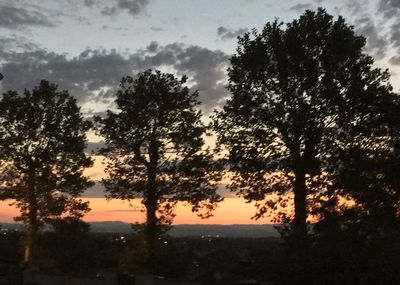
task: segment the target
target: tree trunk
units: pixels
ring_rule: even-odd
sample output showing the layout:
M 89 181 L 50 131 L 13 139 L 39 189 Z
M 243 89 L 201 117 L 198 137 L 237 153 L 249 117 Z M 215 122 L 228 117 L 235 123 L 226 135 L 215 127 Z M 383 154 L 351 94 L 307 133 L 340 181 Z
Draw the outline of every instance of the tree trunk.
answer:
M 294 194 L 294 200 L 295 214 L 293 226 L 294 226 L 294 235 L 296 239 L 303 240 L 306 238 L 307 232 L 307 226 L 306 221 L 307 217 L 306 200 L 307 193 L 306 184 L 305 172 L 299 169 L 295 170 Z
M 305 271 L 304 272 L 304 268 L 307 268 L 309 262 L 308 258 L 309 246 L 307 238 L 307 225 L 306 221 L 307 217 L 307 204 L 306 195 L 307 197 L 306 178 L 305 171 L 298 166 L 295 170 L 294 195 L 294 200 L 295 214 L 293 224 L 293 230 L 289 238 L 290 238 L 288 245 L 289 245 L 289 253 L 290 253 L 294 263 L 293 264 L 294 268 L 291 270 L 296 274 L 299 281 L 299 284 L 303 284 Z
M 149 147 L 149 162 L 147 168 L 147 173 L 148 177 L 147 182 L 147 190 L 145 202 L 146 212 L 145 236 L 148 249 L 148 264 L 150 270 L 154 270 L 154 260 L 156 252 L 157 241 L 158 237 L 157 229 L 158 219 L 156 214 L 158 207 L 157 186 L 156 182 L 157 174 L 157 168 L 159 156 L 158 151 L 159 144 L 156 140 L 152 140 Z
M 28 186 L 29 190 L 29 204 L 28 223 L 25 244 L 24 259 L 24 263 L 32 263 L 32 254 L 35 241 L 37 233 L 39 228 L 38 219 L 38 208 L 37 199 L 35 191 L 35 168 L 31 167 L 29 178 Z
M 155 182 L 155 177 L 156 177 L 155 173 L 149 173 L 147 185 L 147 196 L 145 201 L 146 213 L 146 222 L 144 231 L 146 240 L 146 243 L 148 248 L 148 252 L 149 266 L 152 267 L 153 262 L 155 254 L 155 250 L 157 241 L 157 222 L 158 220 L 156 215 L 157 209 L 156 187 Z
M 34 227 L 30 225 L 29 224 L 28 229 L 26 235 L 25 245 L 24 256 L 24 263 L 27 264 L 32 262 L 32 255 L 33 249 L 35 242 L 36 236 L 38 231 L 36 226 Z

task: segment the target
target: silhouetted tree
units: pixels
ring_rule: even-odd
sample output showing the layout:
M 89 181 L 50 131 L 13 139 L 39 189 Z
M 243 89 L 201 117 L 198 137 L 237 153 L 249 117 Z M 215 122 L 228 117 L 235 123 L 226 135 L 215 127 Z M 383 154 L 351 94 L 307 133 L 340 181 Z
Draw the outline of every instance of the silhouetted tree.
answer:
M 320 218 L 313 228 L 313 247 L 311 253 L 309 266 L 313 272 L 307 275 L 308 284 L 398 284 L 400 280 L 400 275 L 397 271 L 400 246 L 395 242 L 400 236 L 400 218 L 399 206 L 400 198 L 398 169 L 400 165 L 399 139 L 400 107 L 398 95 L 388 94 L 375 100 L 370 110 L 374 110 L 374 115 L 365 114 L 356 126 L 358 135 L 346 141 L 346 146 L 339 149 L 332 158 L 330 164 L 330 169 L 335 179 L 324 194 L 325 198 L 319 200 L 319 209 L 315 209 Z M 355 132 L 351 127 L 345 131 Z M 343 202 L 345 197 L 350 202 Z
M 348 25 L 342 17 L 335 19 L 320 8 L 317 12 L 309 11 L 285 26 L 277 21 L 267 24 L 259 34 L 256 30 L 239 38 L 237 52 L 231 59 L 228 90 L 233 94 L 222 110 L 216 113 L 214 125 L 219 145 L 227 148 L 227 158 L 233 181 L 230 187 L 248 200 L 257 202 L 258 209 L 257 218 L 267 214 L 270 209 L 277 210 L 291 205 L 291 193 L 294 197 L 294 217 L 289 217 L 297 240 L 305 238 L 307 231 L 307 217 L 310 212 L 317 214 L 322 205 L 337 207 L 342 197 L 361 201 L 363 196 L 371 204 L 377 203 L 376 196 L 367 198 L 370 184 L 366 180 L 355 188 L 350 184 L 352 177 L 345 170 L 354 169 L 355 156 L 362 153 L 365 162 L 370 161 L 367 177 L 371 168 L 377 169 L 383 160 L 376 160 L 378 153 L 387 154 L 391 152 L 395 143 L 393 134 L 388 131 L 396 113 L 398 99 L 392 92 L 388 72 L 373 67 L 373 58 L 363 53 L 365 38 L 354 34 L 353 27 Z M 367 169 L 360 168 L 352 175 L 359 175 Z M 374 185 L 381 192 L 383 183 Z M 365 160 L 374 152 L 374 159 Z
M 44 251 L 44 257 L 50 261 L 56 269 L 62 272 L 75 273 L 82 272 L 86 273 L 94 267 L 94 260 L 96 257 L 93 244 L 94 242 L 92 238 L 89 234 L 90 229 L 90 225 L 75 217 L 66 217 L 52 220 L 50 223 L 54 231 L 49 231 L 39 237 L 39 245 Z
M 82 174 L 84 169 L 92 165 L 92 160 L 83 153 L 86 145 L 86 132 L 92 124 L 84 120 L 74 98 L 65 91 L 59 91 L 55 85 L 44 80 L 31 91 L 26 90 L 22 95 L 12 90 L 5 93 L 0 102 L 0 133 L 1 185 L 0 192 L 2 198 L 14 199 L 14 204 L 20 209 L 21 215 L 15 219 L 24 223 L 27 227 L 24 262 L 30 262 L 32 257 L 32 249 L 37 233 L 42 225 L 52 219 L 65 215 L 80 217 L 89 210 L 88 203 L 76 198 L 91 184 Z
M 144 226 L 144 235 L 148 246 L 150 264 L 154 255 L 157 239 L 161 232 L 162 225 L 172 222 L 174 207 L 178 201 L 186 202 L 191 205 L 194 212 L 198 212 L 200 217 L 208 217 L 221 199 L 216 192 L 215 181 L 221 178 L 217 171 L 217 166 L 208 150 L 202 150 L 206 129 L 201 120 L 202 113 L 198 109 L 197 92 L 190 92 L 189 88 L 183 86 L 187 79 L 183 76 L 179 81 L 171 74 L 148 70 L 138 74 L 136 78 L 128 77 L 122 78 L 116 101 L 118 112 L 108 111 L 106 118 L 97 118 L 100 135 L 104 136 L 109 149 L 106 149 L 107 163 L 106 171 L 110 177 L 102 180 L 110 198 L 130 199 L 141 198 L 146 209 L 146 222 Z

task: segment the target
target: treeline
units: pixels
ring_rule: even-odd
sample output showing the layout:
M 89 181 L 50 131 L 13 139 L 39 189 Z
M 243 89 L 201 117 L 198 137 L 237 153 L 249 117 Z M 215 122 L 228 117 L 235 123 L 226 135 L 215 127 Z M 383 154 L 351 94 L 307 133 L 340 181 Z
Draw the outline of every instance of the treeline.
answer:
M 286 254 L 281 264 L 284 269 L 281 274 L 275 273 L 275 282 L 285 284 L 397 284 L 399 280 L 396 265 L 399 248 L 394 241 L 399 237 L 400 96 L 393 91 L 388 71 L 375 67 L 373 58 L 365 53 L 365 38 L 354 33 L 354 29 L 341 17 L 335 19 L 322 9 L 307 11 L 299 18 L 285 25 L 277 21 L 267 23 L 262 31 L 253 31 L 238 38 L 237 52 L 231 57 L 227 87 L 231 94 L 223 107 L 215 111 L 208 126 L 204 122 L 197 91 L 192 91 L 185 85 L 187 78 L 151 70 L 122 78 L 115 100 L 115 109 L 88 121 L 84 119 L 73 97 L 53 84 L 43 81 L 31 91 L 21 94 L 11 91 L 5 93 L 0 103 L 1 198 L 14 199 L 22 214 L 16 219 L 26 223 L 25 262 L 31 262 L 38 231 L 46 223 L 56 226 L 62 217 L 81 218 L 89 209 L 89 205 L 78 199 L 79 195 L 92 184 L 82 172 L 93 163 L 85 153 L 87 131 L 93 129 L 104 139 L 107 146 L 100 151 L 105 157 L 107 178 L 101 180 L 110 198 L 128 199 L 141 198 L 146 209 L 146 223 L 136 226 L 139 248 L 146 261 L 142 265 L 152 272 L 157 271 L 157 254 L 160 250 L 160 243 L 174 216 L 174 207 L 180 201 L 187 202 L 200 217 L 208 218 L 222 199 L 215 190 L 225 174 L 230 180 L 229 189 L 257 206 L 256 218 L 270 216 L 283 225 L 279 230 L 286 241 Z M 217 136 L 217 148 L 209 149 L 203 139 L 212 132 Z M 293 215 L 284 210 L 293 208 Z

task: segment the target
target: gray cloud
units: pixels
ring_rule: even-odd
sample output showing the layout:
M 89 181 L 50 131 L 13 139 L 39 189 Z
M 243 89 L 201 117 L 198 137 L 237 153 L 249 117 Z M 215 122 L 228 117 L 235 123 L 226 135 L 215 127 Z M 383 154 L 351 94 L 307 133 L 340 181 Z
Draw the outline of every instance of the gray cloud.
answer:
M 96 181 L 94 185 L 88 189 L 82 194 L 82 198 L 105 198 L 106 195 L 105 188 L 100 182 Z
M 95 182 L 94 186 L 93 186 L 88 189 L 82 194 L 82 198 L 105 198 L 107 193 L 106 194 L 105 188 L 99 181 L 95 181 Z M 233 198 L 237 196 L 228 189 L 226 184 L 221 184 L 223 185 L 218 185 L 218 189 L 217 190 L 218 194 L 225 198 Z M 134 211 L 136 211 L 133 209 L 131 210 L 111 210 L 107 212 Z M 139 207 L 138 210 L 140 210 Z
M 132 15 L 136 15 L 142 12 L 145 7 L 150 3 L 150 0 L 118 0 L 118 6 L 120 9 L 124 9 L 128 11 L 128 13 Z
M 27 51 L 32 51 L 38 49 L 38 45 L 32 43 L 29 39 L 24 36 L 16 35 L 17 34 L 12 34 L 11 36 L 5 37 L 0 38 L 0 57 L 2 60 L 6 60 L 9 54 L 10 53 L 6 51 L 22 52 Z
M 37 10 L 28 10 L 24 8 L 11 5 L 0 5 L 0 28 L 14 29 L 14 30 L 31 26 L 38 26 L 51 27 L 55 25 L 46 15 Z
M 384 17 L 389 19 L 394 17 L 398 15 L 400 12 L 400 1 L 398 0 L 380 0 L 378 6 L 378 12 L 382 13 Z
M 211 109 L 220 103 L 223 98 L 228 96 L 223 80 L 225 79 L 225 71 L 227 66 L 228 56 L 220 51 L 212 51 L 208 49 L 196 46 L 192 46 L 182 51 L 178 56 L 179 61 L 175 67 L 183 73 L 187 73 L 193 75 L 194 80 L 196 83 L 193 88 L 199 90 L 199 99 L 203 104 L 205 109 L 207 110 Z
M 383 58 L 385 55 L 389 44 L 388 40 L 386 36 L 381 34 L 382 28 L 377 26 L 370 17 L 364 17 L 355 21 L 356 25 L 356 29 L 357 33 L 362 35 L 367 38 L 367 43 L 366 47 L 367 51 L 373 54 L 377 58 Z
M 84 4 L 89 7 L 91 7 L 95 4 L 95 0 L 84 0 Z
M 235 30 L 229 29 L 225 27 L 221 26 L 217 28 L 217 34 L 220 38 L 222 40 L 229 40 L 235 38 L 242 35 L 247 32 L 248 32 L 248 29 L 246 28 L 242 28 Z
M 66 89 L 82 103 L 89 102 L 99 102 L 107 104 L 113 101 L 114 92 L 118 85 L 120 78 L 127 75 L 131 75 L 149 68 L 156 69 L 162 66 L 168 66 L 174 69 L 180 75 L 186 74 L 191 78 L 192 89 L 199 89 L 199 100 L 203 102 L 203 109 L 207 112 L 220 103 L 223 98 L 228 96 L 224 86 L 225 72 L 228 62 L 228 56 L 221 51 L 215 51 L 197 46 L 186 46 L 180 43 L 173 43 L 162 47 L 156 42 L 151 42 L 145 49 L 131 54 L 121 54 L 115 51 L 92 49 L 85 50 L 78 56 L 71 58 L 64 54 L 60 54 L 33 47 L 20 53 L 0 45 L 0 54 L 5 62 L 1 70 L 5 77 L 2 83 L 3 91 L 10 89 L 16 90 L 31 89 L 42 79 L 46 79 L 59 85 L 61 89 Z M 104 110 L 92 110 L 97 113 Z
M 380 0 L 378 4 L 377 11 L 381 14 L 383 18 L 383 22 L 388 22 L 389 20 L 396 19 L 397 21 L 389 27 L 388 36 L 387 34 L 388 41 L 388 45 L 391 45 L 396 48 L 400 48 L 400 23 L 398 20 L 400 17 L 400 0 Z M 394 60 L 389 61 L 392 63 Z
M 101 11 L 102 14 L 106 16 L 111 16 L 117 14 L 117 8 L 113 7 L 104 7 Z
M 225 184 L 220 184 L 219 186 L 218 184 L 217 192 L 221 197 L 226 198 L 233 198 L 237 197 L 236 194 L 231 192 L 227 187 L 229 185 Z
M 153 27 L 149 28 L 153 31 L 161 31 L 164 30 L 160 27 L 151 26 Z
M 366 10 L 365 8 L 368 7 L 368 0 L 360 0 L 356 1 L 350 0 L 346 0 L 344 5 L 341 7 L 341 11 L 347 14 L 351 14 L 353 17 L 357 15 L 364 15 Z
M 88 143 L 86 148 L 85 151 L 87 153 L 97 152 L 102 148 L 106 146 L 105 142 L 101 141 L 102 142 L 90 142 Z
M 149 0 L 113 0 L 115 1 L 108 1 L 106 6 L 105 6 L 101 9 L 101 13 L 104 15 L 108 16 L 112 16 L 124 11 L 133 16 L 135 16 L 143 12 L 148 5 L 149 5 L 151 1 Z M 87 6 L 93 5 L 92 1 L 91 0 L 87 0 L 85 2 Z M 89 5 L 86 2 L 87 1 L 88 1 Z M 111 2 L 111 5 L 109 5 L 110 3 Z
M 400 65 L 400 56 L 394 56 L 389 59 L 389 63 L 391 63 L 393 65 Z
M 314 8 L 312 7 L 314 6 L 310 3 L 299 3 L 295 5 L 291 7 L 290 6 L 290 10 L 298 11 L 299 12 L 303 12 L 305 10 Z
M 146 47 L 148 48 L 146 48 L 148 52 L 153 53 L 157 52 L 159 48 L 159 44 L 155 41 L 153 41 Z
M 111 7 L 105 6 L 107 7 L 104 7 L 101 11 L 102 14 L 107 16 L 111 16 L 117 14 L 117 8 L 115 7 Z
M 228 56 L 221 51 L 213 51 L 203 47 L 195 46 L 186 47 L 178 43 L 174 43 L 159 49 L 157 52 L 145 57 L 143 64 L 144 68 L 153 66 L 168 65 L 172 66 L 181 74 L 185 74 L 192 76 L 194 85 L 193 88 L 199 90 L 199 99 L 203 104 L 203 109 L 207 112 L 222 102 L 222 101 L 228 94 L 224 85 L 225 73 L 228 63 Z
M 366 51 L 372 55 L 377 59 L 381 59 L 385 57 L 387 52 L 396 36 L 390 35 L 396 31 L 391 32 L 388 28 L 388 21 L 385 19 L 381 20 L 380 18 L 383 14 L 383 19 L 395 10 L 398 11 L 394 2 L 400 3 L 399 0 L 381 0 L 377 1 L 361 0 L 357 1 L 349 0 L 343 0 L 340 6 L 336 6 L 335 9 L 336 13 L 344 15 L 355 28 L 356 33 L 367 38 Z M 374 14 L 370 13 L 368 8 L 372 6 L 376 9 Z
M 19 53 L 11 53 L 7 55 L 8 62 L 4 64 L 2 70 L 5 76 L 3 83 L 3 89 L 12 89 L 17 90 L 30 89 L 37 84 L 42 78 L 56 83 L 63 89 L 67 89 L 82 102 L 96 100 L 95 91 L 107 86 L 117 86 L 120 77 L 132 73 L 132 64 L 135 58 L 127 58 L 113 51 L 90 50 L 86 50 L 76 57 L 70 59 L 65 55 L 46 51 L 38 48 L 38 50 Z M 104 95 L 101 99 L 107 98 Z
M 395 47 L 400 47 L 400 22 L 397 23 L 391 26 L 390 31 L 390 38 L 391 44 Z

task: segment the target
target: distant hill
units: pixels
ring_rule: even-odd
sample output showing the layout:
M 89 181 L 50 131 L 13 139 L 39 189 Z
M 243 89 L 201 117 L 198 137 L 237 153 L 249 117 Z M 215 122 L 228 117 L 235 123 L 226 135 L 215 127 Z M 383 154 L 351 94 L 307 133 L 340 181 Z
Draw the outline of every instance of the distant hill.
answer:
M 23 230 L 23 226 L 22 224 L 12 223 L 0 223 L 0 229 L 13 230 Z
M 205 236 L 203 237 L 213 236 L 239 238 L 243 237 L 248 238 L 273 237 L 279 236 L 278 232 L 272 227 L 275 226 L 270 224 L 260 225 L 237 224 L 231 225 L 204 225 L 188 224 L 186 225 L 177 225 L 173 227 L 169 233 L 173 236 L 177 237 L 192 236 Z
M 260 237 L 275 237 L 279 236 L 277 232 L 271 224 L 259 225 L 238 224 L 236 225 L 209 225 L 187 224 L 180 225 L 174 225 L 172 229 L 169 232 L 170 235 L 176 237 L 199 237 L 203 236 L 205 237 L 209 236 L 232 237 L 238 238 L 243 237 L 259 238 Z M 121 232 L 128 233 L 132 232 L 130 224 L 119 222 L 92 222 L 90 223 L 92 232 Z
M 175 237 L 215 237 L 246 238 L 276 237 L 279 236 L 277 232 L 273 227 L 274 225 L 269 224 L 261 225 L 235 224 L 237 225 L 209 225 L 187 224 L 181 225 L 174 225 L 169 234 Z M 111 233 L 115 232 L 122 233 L 131 233 L 132 231 L 130 224 L 118 221 L 114 221 L 112 222 L 90 222 L 92 232 L 107 232 Z M 22 230 L 22 225 L 13 223 L 0 223 L 2 229 L 15 230 Z
M 115 232 L 124 233 L 128 233 L 132 232 L 131 224 L 118 221 L 114 221 L 110 222 L 89 222 L 91 229 L 92 232 L 111 232 L 109 233 Z

